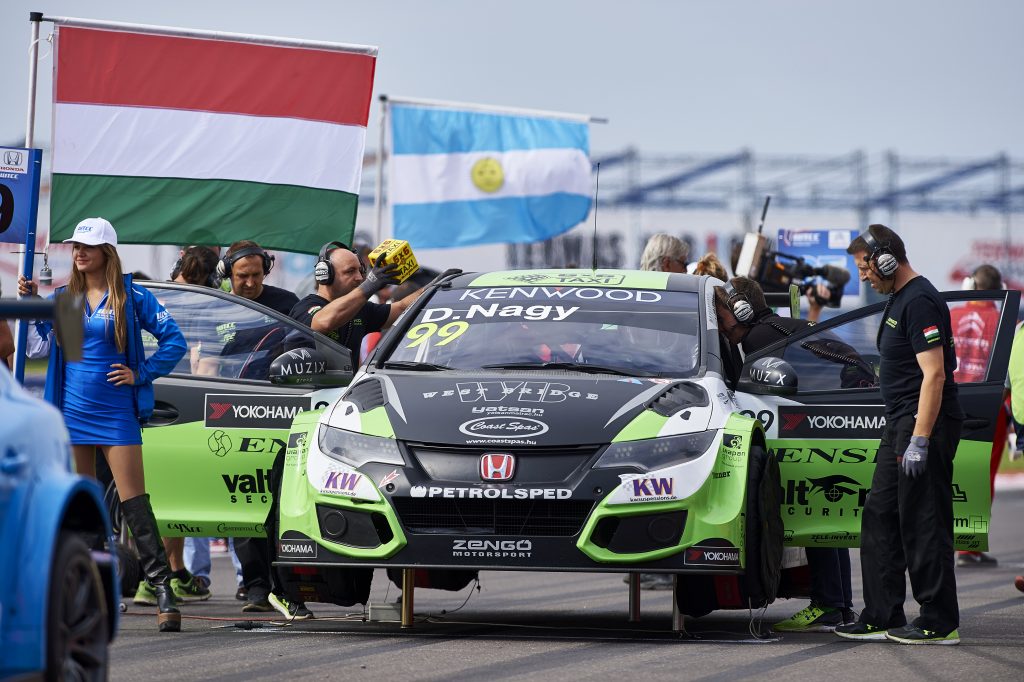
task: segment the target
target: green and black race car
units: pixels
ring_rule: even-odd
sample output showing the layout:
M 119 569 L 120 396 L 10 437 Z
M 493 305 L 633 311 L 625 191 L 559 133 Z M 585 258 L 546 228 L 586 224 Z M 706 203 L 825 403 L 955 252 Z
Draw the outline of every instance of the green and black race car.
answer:
M 284 448 L 277 528 L 279 565 L 287 568 L 290 596 L 308 601 L 365 602 L 370 582 L 352 568 L 431 569 L 436 572 L 499 570 L 663 572 L 683 575 L 679 604 L 686 611 L 686 577 L 702 575 L 737 576 L 735 607 L 770 601 L 776 594 L 783 546 L 858 546 L 862 510 L 884 417 L 874 372 L 881 303 L 857 310 L 798 333 L 748 359 L 739 377 L 725 377 L 713 298 L 716 279 L 664 273 L 603 270 L 536 270 L 453 275 L 424 294 L 400 320 L 346 388 L 336 388 L 345 357 L 329 340 L 249 304 L 266 319 L 258 329 L 281 326 L 274 339 L 240 359 L 219 361 L 219 376 L 173 375 L 156 383 L 168 425 L 145 433 L 147 479 L 160 481 L 153 495 L 158 518 L 173 535 L 259 534 L 270 502 L 272 458 Z M 986 549 L 989 511 L 988 459 L 1019 297 L 1018 291 L 945 293 L 951 308 L 980 300 L 1001 310 L 985 381 L 959 385 L 967 419 L 955 466 L 954 503 L 958 547 Z M 193 288 L 154 283 L 154 292 L 178 319 L 175 301 L 198 295 Z M 170 452 L 188 448 L 203 464 L 167 486 L 162 476 L 181 467 Z

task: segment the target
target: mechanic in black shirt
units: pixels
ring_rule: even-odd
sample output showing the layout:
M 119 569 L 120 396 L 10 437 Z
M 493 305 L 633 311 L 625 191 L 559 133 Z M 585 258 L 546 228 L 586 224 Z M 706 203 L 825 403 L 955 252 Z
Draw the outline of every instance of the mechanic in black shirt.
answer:
M 394 265 L 376 265 L 365 273 L 358 256 L 346 245 L 340 242 L 330 242 L 321 248 L 314 270 L 314 277 L 317 286 L 315 294 L 310 294 L 294 305 L 290 312 L 291 317 L 330 337 L 350 350 L 354 364 L 359 365 L 361 344 L 364 336 L 390 326 L 420 295 L 422 288 L 394 303 L 382 304 L 370 302 L 369 298 L 384 287 L 398 283 Z
M 742 348 L 745 355 L 750 355 L 815 324 L 807 320 L 779 316 L 768 306 L 762 290 L 755 280 L 744 277 L 734 277 L 726 286 L 716 289 L 716 306 L 721 331 L 730 342 Z M 782 632 L 816 632 L 831 631 L 837 626 L 854 621 L 850 554 L 848 549 L 805 547 L 811 581 L 811 603 L 789 618 L 774 625 L 773 629 Z
M 870 491 L 863 510 L 861 555 L 865 606 L 857 623 L 837 628 L 836 634 L 851 639 L 888 639 L 907 644 L 959 644 L 959 617 L 954 570 L 952 493 L 953 458 L 960 439 L 963 417 L 953 376 L 956 360 L 949 309 L 932 284 L 910 267 L 902 239 L 887 226 L 874 224 L 852 242 L 847 251 L 855 257 L 861 279 L 889 297 L 878 333 L 878 346 L 881 357 L 880 386 L 887 414 Z M 913 595 L 920 605 L 920 616 L 907 626 L 904 612 L 905 572 L 909 572 Z
M 287 315 L 298 300 L 295 293 L 263 283 L 274 264 L 274 257 L 253 241 L 243 240 L 231 244 L 225 255 L 217 264 L 217 275 L 230 280 L 233 293 Z M 246 601 L 242 608 L 242 612 L 268 612 L 276 609 L 290 619 L 308 619 L 313 615 L 301 602 L 289 603 L 272 578 L 271 563 L 273 556 L 269 537 L 235 538 L 235 551 L 242 568 L 243 587 L 246 591 Z M 222 358 L 237 356 L 256 356 L 256 350 L 262 351 L 254 362 L 247 362 L 238 377 L 266 379 L 269 364 L 277 354 L 272 346 L 283 346 L 284 332 L 281 325 L 268 318 L 267 323 L 250 328 L 240 329 L 230 322 L 217 327 L 217 332 L 224 344 L 220 354 Z

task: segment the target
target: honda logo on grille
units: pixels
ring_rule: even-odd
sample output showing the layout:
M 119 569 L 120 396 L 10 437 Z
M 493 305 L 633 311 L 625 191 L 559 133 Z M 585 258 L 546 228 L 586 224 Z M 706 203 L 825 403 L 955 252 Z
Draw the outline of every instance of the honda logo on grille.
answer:
M 511 480 L 514 474 L 515 468 L 515 460 L 512 454 L 501 454 L 489 453 L 482 456 L 480 462 L 480 475 L 482 480 L 489 481 L 504 481 Z

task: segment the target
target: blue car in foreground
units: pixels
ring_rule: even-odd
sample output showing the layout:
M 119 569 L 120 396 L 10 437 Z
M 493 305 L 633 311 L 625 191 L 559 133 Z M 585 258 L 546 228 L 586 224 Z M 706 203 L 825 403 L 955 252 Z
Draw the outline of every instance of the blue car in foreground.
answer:
M 69 440 L 61 415 L 53 406 L 29 395 L 4 367 L 0 367 L 0 574 L 0 680 L 27 678 L 106 680 L 109 644 L 118 628 L 119 584 L 115 558 L 108 549 L 113 546 L 111 524 L 100 487 L 95 481 L 72 473 Z M 49 316 L 54 306 L 49 302 L 0 300 L 0 318 Z M 65 319 L 74 320 L 76 312 L 72 309 Z M 65 350 L 74 346 L 73 342 L 64 341 Z M 79 307 L 76 320 L 80 327 L 81 313 Z M 58 322 L 66 317 L 60 312 Z

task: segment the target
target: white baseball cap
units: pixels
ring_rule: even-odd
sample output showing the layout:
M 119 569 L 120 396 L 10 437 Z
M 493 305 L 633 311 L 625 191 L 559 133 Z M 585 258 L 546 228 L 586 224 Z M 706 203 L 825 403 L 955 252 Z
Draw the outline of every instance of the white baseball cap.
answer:
M 114 227 L 105 219 L 97 217 L 84 219 L 76 226 L 75 231 L 71 238 L 65 239 L 64 243 L 72 242 L 95 246 L 103 244 L 108 244 L 117 247 L 117 236 Z

